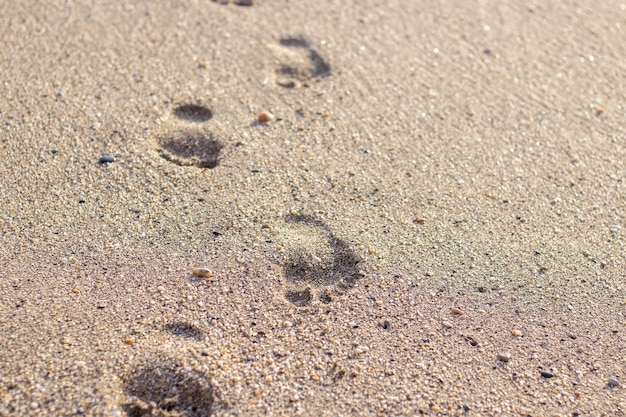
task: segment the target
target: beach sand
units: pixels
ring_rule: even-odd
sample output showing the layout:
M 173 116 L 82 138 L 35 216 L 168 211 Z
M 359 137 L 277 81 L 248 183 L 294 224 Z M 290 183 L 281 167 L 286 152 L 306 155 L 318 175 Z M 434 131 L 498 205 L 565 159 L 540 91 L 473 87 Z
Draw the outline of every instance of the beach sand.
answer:
M 170 2 L 2 2 L 0 13 L 0 416 L 215 416 L 244 415 L 618 416 L 626 414 L 626 135 L 626 5 L 619 1 L 385 1 L 275 1 L 231 2 L 190 0 Z M 258 122 L 262 111 L 273 113 L 275 121 Z M 194 268 L 209 268 L 204 277 L 193 275 Z

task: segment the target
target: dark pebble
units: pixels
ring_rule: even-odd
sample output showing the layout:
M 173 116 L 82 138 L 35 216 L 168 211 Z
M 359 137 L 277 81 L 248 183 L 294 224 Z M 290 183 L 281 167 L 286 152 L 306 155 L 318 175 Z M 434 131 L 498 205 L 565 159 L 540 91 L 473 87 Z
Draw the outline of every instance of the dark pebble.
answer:
M 106 155 L 104 155 L 99 158 L 99 163 L 103 164 L 108 163 L 112 163 L 116 161 L 115 157 Z
M 543 371 L 542 370 L 541 375 L 544 378 L 553 378 L 554 376 L 555 375 L 549 372 Z

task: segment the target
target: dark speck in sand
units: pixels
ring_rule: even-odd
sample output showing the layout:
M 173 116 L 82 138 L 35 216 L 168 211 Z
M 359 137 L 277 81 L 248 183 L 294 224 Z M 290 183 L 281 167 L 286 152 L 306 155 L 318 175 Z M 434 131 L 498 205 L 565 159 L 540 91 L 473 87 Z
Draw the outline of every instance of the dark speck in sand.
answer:
M 116 158 L 112 156 L 104 155 L 100 157 L 98 162 L 101 164 L 112 163 L 116 161 Z

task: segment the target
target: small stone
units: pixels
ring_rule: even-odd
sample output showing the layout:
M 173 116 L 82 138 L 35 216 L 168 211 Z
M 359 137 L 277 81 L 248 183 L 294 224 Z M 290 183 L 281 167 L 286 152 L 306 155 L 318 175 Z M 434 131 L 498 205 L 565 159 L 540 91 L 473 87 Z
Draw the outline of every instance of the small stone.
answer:
M 275 121 L 275 116 L 271 113 L 264 111 L 265 112 L 261 112 L 258 117 L 258 121 L 262 123 L 266 123 Z
M 610 379 L 609 377 L 607 382 L 609 386 L 619 386 L 619 380 L 616 378 L 611 377 Z
M 163 286 L 158 286 L 157 289 L 160 292 L 165 292 L 166 288 Z
M 425 219 L 418 216 L 419 217 L 415 217 L 414 222 L 420 224 L 425 223 Z
M 522 334 L 522 332 L 518 330 L 513 330 L 511 333 L 512 335 L 516 337 L 520 337 Z
M 454 307 L 451 308 L 452 313 L 460 315 L 464 315 L 465 314 L 461 309 Z
M 136 342 L 131 338 L 126 338 L 124 341 L 124 343 L 130 345 L 132 345 Z
M 269 375 L 265 377 L 266 382 L 270 383 L 273 382 L 273 377 L 270 375 Z
M 193 274 L 199 277 L 206 278 L 211 278 L 213 275 L 212 271 L 206 268 L 193 268 L 192 271 Z
M 508 362 L 511 358 L 511 354 L 507 352 L 505 353 L 501 353 L 497 354 L 497 359 L 500 361 L 504 362 Z
M 99 158 L 99 163 L 101 164 L 112 163 L 116 161 L 116 158 L 112 156 L 104 155 Z
M 253 1 L 251 0 L 235 0 L 234 3 L 235 4 L 239 6 L 251 6 L 253 5 Z
M 452 324 L 446 321 L 444 321 L 443 320 L 442 325 L 445 327 L 449 329 L 450 329 L 454 326 Z
M 545 378 L 553 378 L 554 376 L 554 374 L 550 372 L 544 371 L 542 371 L 541 374 L 542 377 Z

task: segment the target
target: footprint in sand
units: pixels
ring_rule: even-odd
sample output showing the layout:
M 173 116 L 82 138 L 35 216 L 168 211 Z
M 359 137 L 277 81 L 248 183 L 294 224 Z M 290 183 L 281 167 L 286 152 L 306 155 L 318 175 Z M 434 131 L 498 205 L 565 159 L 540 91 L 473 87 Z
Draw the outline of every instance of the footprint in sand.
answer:
M 289 215 L 285 220 L 293 225 L 293 246 L 283 270 L 287 282 L 286 287 L 285 298 L 296 306 L 303 307 L 308 305 L 316 299 L 324 303 L 331 303 L 334 294 L 338 295 L 353 287 L 355 283 L 363 274 L 356 268 L 361 260 L 350 248 L 347 243 L 335 236 L 324 223 L 310 216 L 302 215 Z
M 164 134 L 160 134 L 157 138 L 157 150 L 163 158 L 175 164 L 182 166 L 193 166 L 212 169 L 219 165 L 220 157 L 220 153 L 224 146 L 221 142 L 215 139 L 211 133 L 198 129 L 191 129 L 187 127 L 170 130 Z M 187 124 L 194 123 L 202 123 L 211 119 L 214 113 L 207 107 L 201 105 L 191 104 L 183 104 L 174 109 L 173 113 L 176 118 Z
M 162 357 L 157 360 L 145 362 L 137 366 L 126 381 L 126 392 L 130 398 L 123 407 L 129 417 L 146 417 L 151 416 L 170 417 L 208 417 L 212 415 L 215 401 L 215 397 L 213 388 L 208 377 L 186 366 L 172 358 Z
M 331 71 L 330 66 L 316 50 L 312 48 L 310 44 L 305 38 L 301 37 L 288 37 L 280 39 L 278 45 L 271 45 L 277 57 L 279 63 L 276 69 L 276 82 L 280 87 L 291 88 L 302 86 L 308 86 L 309 83 L 330 75 Z

